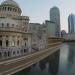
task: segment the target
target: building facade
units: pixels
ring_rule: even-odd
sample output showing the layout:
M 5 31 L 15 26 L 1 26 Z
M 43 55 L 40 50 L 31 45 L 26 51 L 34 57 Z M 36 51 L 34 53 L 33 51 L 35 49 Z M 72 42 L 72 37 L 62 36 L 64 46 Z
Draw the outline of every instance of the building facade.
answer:
M 62 30 L 61 33 L 61 37 L 63 37 L 67 34 L 65 30 Z
M 28 32 L 29 18 L 28 16 L 21 16 L 22 11 L 18 4 L 14 1 L 12 0 L 8 0 L 4 1 L 2 4 L 1 2 L 0 9 L 0 59 L 5 59 L 9 58 L 23 55 L 27 52 L 31 52 L 31 38 L 32 34 Z
M 33 23 L 29 23 L 29 32 L 33 33 L 32 34 L 32 51 L 41 50 L 46 48 L 47 46 L 47 38 L 46 25 L 45 24 Z
M 71 33 L 75 33 L 75 15 L 71 14 L 68 16 L 68 32 Z
M 50 21 L 46 20 L 45 23 L 47 27 L 47 37 L 49 38 L 57 36 L 55 35 L 56 33 L 55 29 L 56 31 L 55 22 Z
M 56 37 L 60 37 L 60 13 L 59 8 L 55 7 L 54 7 L 50 9 L 50 21 L 55 22 L 56 28 L 56 35 L 55 33 Z

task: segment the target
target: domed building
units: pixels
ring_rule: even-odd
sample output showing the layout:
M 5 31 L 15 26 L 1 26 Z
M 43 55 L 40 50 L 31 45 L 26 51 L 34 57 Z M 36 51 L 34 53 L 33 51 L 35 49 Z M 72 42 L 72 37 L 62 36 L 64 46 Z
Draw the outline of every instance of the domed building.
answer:
M 18 4 L 14 1 L 12 0 L 7 0 L 3 2 L 2 2 L 0 6 L 0 59 L 5 59 L 9 58 L 23 55 L 27 52 L 31 52 L 31 36 L 32 34 L 28 32 L 29 18 L 28 16 L 21 16 L 22 11 Z

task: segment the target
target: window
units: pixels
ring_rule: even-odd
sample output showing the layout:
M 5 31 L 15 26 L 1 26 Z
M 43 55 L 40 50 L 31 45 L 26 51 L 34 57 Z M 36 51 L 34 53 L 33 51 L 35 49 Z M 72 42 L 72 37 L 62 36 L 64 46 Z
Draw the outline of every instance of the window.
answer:
M 27 46 L 26 42 L 25 44 L 25 48 Z
M 8 35 L 5 36 L 8 38 Z
M 28 38 L 24 38 L 24 40 L 28 40 Z
M 6 39 L 6 47 L 8 47 L 9 43 L 8 39 L 7 41 Z
M 8 58 L 10 56 L 10 52 L 8 50 Z
M 17 51 L 17 54 L 19 54 L 19 51 Z
M 9 23 L 7 23 L 7 27 L 9 27 Z
M 24 53 L 28 50 L 24 49 Z
M 11 11 L 13 9 L 10 7 L 8 7 L 8 11 Z
M 17 44 L 19 47 L 19 41 L 18 39 Z
M 8 10 L 9 12 L 9 8 L 8 6 Z
M 5 6 L 5 10 L 6 12 L 6 8 Z
M 0 51 L 0 59 L 2 57 L 2 53 Z
M 0 38 L 2 38 L 2 35 L 0 35 Z
M 14 27 L 14 24 L 12 24 L 12 27 Z
M 2 48 L 2 40 L 0 40 L 0 45 Z
M 15 51 L 13 51 L 13 55 L 15 55 Z
M 4 52 L 4 56 L 6 59 L 7 55 L 7 52 Z
M 13 11 L 16 12 L 17 11 L 14 7 Z
M 2 23 L 2 27 L 4 27 L 4 23 Z

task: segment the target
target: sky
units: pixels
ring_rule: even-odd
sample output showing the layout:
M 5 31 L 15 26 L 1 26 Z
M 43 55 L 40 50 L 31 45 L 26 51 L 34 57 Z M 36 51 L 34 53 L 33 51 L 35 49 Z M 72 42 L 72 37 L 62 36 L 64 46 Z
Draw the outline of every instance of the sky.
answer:
M 30 20 L 30 22 L 35 23 L 42 23 L 46 21 L 44 20 L 50 20 L 50 15 L 49 11 L 50 13 L 50 8 L 54 7 L 52 6 L 57 6 L 59 8 L 60 12 L 60 16 L 61 26 L 61 30 L 66 30 L 67 33 L 68 31 L 68 18 L 69 14 L 73 13 L 74 15 L 75 13 L 75 0 L 13 0 L 17 2 L 22 10 L 22 15 L 27 16 L 29 16 Z M 0 0 L 0 3 L 4 1 L 6 0 Z

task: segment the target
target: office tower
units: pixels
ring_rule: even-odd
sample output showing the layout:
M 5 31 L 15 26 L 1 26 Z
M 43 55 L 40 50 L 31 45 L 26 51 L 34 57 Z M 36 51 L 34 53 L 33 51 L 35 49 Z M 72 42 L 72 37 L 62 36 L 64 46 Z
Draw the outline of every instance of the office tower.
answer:
M 75 31 L 75 16 L 72 14 L 71 13 L 68 17 L 68 32 L 70 33 L 74 33 Z
M 56 30 L 54 31 L 56 31 L 55 35 L 57 36 L 55 37 L 60 37 L 60 13 L 59 8 L 55 7 L 54 7 L 50 9 L 50 21 L 55 22 L 56 28 L 55 26 Z
M 45 23 L 47 27 L 47 34 L 48 38 L 53 37 L 55 37 L 55 23 L 50 21 L 46 20 Z

